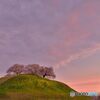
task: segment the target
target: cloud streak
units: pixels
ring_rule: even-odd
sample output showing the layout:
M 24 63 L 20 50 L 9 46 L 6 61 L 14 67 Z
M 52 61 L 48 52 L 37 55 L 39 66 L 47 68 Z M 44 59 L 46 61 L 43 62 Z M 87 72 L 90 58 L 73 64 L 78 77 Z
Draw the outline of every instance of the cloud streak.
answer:
M 90 47 L 80 51 L 81 52 L 79 52 L 75 54 L 70 55 L 67 59 L 61 61 L 57 64 L 54 65 L 57 67 L 61 67 L 66 65 L 70 63 L 75 60 L 82 59 L 92 55 L 98 51 L 100 51 L 100 44 L 95 44 L 94 46 Z

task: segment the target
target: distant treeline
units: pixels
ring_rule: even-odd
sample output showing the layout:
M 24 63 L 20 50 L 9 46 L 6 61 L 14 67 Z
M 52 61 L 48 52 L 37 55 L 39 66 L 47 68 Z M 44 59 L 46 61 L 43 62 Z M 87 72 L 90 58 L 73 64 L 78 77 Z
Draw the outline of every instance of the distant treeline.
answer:
M 14 64 L 14 65 L 10 67 L 7 71 L 7 76 L 12 75 L 26 74 L 28 74 L 37 75 L 42 77 L 45 78 L 45 77 L 50 78 L 55 78 L 56 76 L 54 72 L 53 67 L 49 67 L 41 66 L 38 64 L 30 64 L 25 66 L 25 65 L 18 64 Z

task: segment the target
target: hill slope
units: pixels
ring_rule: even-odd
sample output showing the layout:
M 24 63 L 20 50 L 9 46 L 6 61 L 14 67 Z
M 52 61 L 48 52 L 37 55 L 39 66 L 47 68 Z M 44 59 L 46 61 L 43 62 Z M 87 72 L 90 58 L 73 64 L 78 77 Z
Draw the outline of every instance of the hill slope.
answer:
M 81 99 L 79 98 L 70 98 L 69 95 L 70 91 L 75 91 L 68 86 L 64 84 L 59 82 L 46 79 L 33 75 L 21 75 L 13 77 L 9 78 L 5 78 L 7 77 L 0 79 L 1 83 L 0 81 L 0 98 L 1 98 L 0 100 L 91 100 L 87 97 L 85 97 L 85 99 L 81 97 Z

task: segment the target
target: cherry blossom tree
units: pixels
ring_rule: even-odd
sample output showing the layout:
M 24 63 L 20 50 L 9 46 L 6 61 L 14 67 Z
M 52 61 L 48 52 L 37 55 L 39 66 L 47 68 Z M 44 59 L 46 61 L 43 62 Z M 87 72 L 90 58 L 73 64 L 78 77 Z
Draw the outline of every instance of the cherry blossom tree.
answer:
M 7 71 L 8 74 L 15 73 L 13 74 L 17 74 L 17 75 L 22 73 L 24 68 L 24 65 L 16 64 L 14 64 L 14 65 L 10 67 Z

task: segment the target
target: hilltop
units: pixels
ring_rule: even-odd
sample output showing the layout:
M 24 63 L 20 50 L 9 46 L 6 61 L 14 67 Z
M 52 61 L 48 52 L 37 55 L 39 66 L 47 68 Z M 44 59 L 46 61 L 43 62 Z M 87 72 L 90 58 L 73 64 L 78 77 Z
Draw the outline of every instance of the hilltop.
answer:
M 70 98 L 69 95 L 70 91 L 74 91 L 73 89 L 63 83 L 57 81 L 51 80 L 44 78 L 34 75 L 17 75 L 19 76 L 10 77 L 6 77 L 0 78 L 0 100 L 91 100 L 87 97 L 82 97 L 80 98 L 81 97 Z

